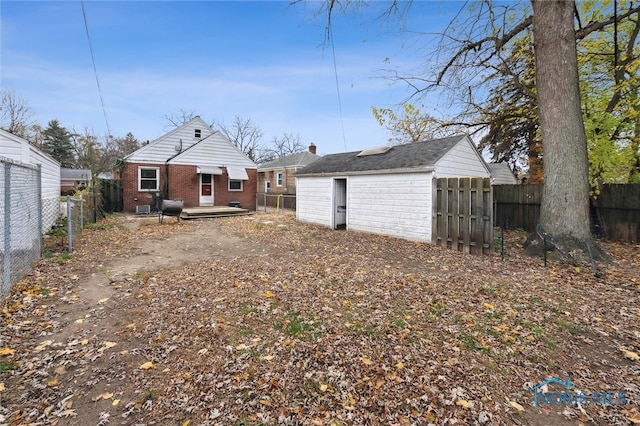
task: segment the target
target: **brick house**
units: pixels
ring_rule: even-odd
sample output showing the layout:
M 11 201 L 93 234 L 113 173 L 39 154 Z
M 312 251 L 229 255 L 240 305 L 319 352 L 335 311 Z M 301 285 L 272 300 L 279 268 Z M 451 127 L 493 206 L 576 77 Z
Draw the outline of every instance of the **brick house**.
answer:
M 231 142 L 219 132 L 214 130 L 199 117 L 195 118 L 125 157 L 122 175 L 123 189 L 123 207 L 125 212 L 136 212 L 141 206 L 150 205 L 153 211 L 156 207 L 157 199 L 183 199 L 185 209 L 191 207 L 236 205 L 249 210 L 255 210 L 257 182 L 257 165 L 244 154 Z
M 307 151 L 296 153 L 262 164 L 258 168 L 258 192 L 266 192 L 274 194 L 296 194 L 296 187 L 295 172 L 321 158 L 316 152 L 316 145 L 312 143 Z

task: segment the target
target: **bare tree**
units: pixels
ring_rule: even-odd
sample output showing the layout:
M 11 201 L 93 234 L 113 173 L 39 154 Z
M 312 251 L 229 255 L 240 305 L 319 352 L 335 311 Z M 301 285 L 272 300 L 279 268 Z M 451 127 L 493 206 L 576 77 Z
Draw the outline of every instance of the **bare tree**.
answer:
M 76 160 L 75 166 L 84 169 L 89 169 L 92 171 L 92 175 L 96 175 L 99 171 L 101 158 L 103 154 L 103 150 L 98 138 L 91 129 L 85 127 L 83 133 L 77 133 L 73 128 L 70 133 Z
M 295 134 L 284 132 L 280 137 L 274 136 L 272 139 L 272 143 L 271 147 L 270 147 L 277 156 L 277 157 L 281 157 L 304 151 L 306 148 L 302 143 L 299 134 Z
M 172 113 L 168 115 L 165 115 L 165 119 L 166 119 L 168 123 L 167 127 L 179 127 L 187 123 L 198 116 L 194 110 L 187 111 L 182 109 L 177 113 Z
M 26 101 L 22 98 L 12 89 L 3 89 L 0 93 L 0 128 L 1 128 L 17 136 L 28 139 L 31 126 L 33 125 L 32 119 L 35 114 Z
M 214 123 L 213 127 L 217 127 L 224 136 L 234 143 L 237 148 L 249 157 L 252 161 L 256 161 L 262 148 L 260 143 L 263 136 L 261 129 L 249 119 L 236 115 L 232 123 L 228 124 L 222 122 Z

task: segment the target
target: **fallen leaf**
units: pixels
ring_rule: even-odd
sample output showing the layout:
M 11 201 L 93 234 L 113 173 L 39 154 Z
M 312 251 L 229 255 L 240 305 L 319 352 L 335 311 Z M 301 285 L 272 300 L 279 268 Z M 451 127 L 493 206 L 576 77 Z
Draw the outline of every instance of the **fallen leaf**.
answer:
M 104 399 L 110 399 L 112 398 L 114 394 L 113 393 L 105 392 L 106 393 L 102 393 L 101 396 Z
M 7 347 L 0 349 L 0 356 L 4 356 L 13 355 L 15 354 L 15 350 Z
M 54 379 L 50 381 L 46 384 L 50 387 L 54 387 L 58 385 L 60 383 L 58 379 Z
M 456 401 L 456 405 L 461 406 L 465 408 L 471 408 L 473 404 L 463 399 L 459 399 Z
M 273 298 L 275 296 L 273 292 L 269 291 L 268 291 L 264 293 L 263 292 L 263 297 L 268 298 Z
M 118 345 L 116 344 L 118 343 L 112 342 L 107 342 L 109 341 L 105 342 L 105 348 L 107 349 L 112 348 Z
M 98 300 L 98 304 L 100 304 L 104 303 L 109 300 L 108 296 L 107 298 L 105 298 Z
M 630 359 L 633 360 L 640 360 L 640 356 L 638 353 L 631 351 L 623 349 L 621 349 L 622 352 L 625 357 Z
M 512 401 L 507 398 L 506 399 L 510 406 L 521 412 L 524 411 L 524 407 L 520 404 L 514 401 Z
M 54 342 L 51 340 L 46 340 L 34 348 L 35 351 L 40 351 L 47 347 L 48 346 L 49 346 Z
M 147 370 L 155 367 L 155 365 L 150 361 L 143 363 L 139 368 L 143 370 Z
M 394 366 L 398 369 L 403 369 L 405 367 L 403 363 L 401 362 L 399 362 Z
M 3 382 L 0 382 L 0 392 L 2 392 L 6 390 L 5 385 Z
M 365 357 L 366 358 L 361 358 L 362 363 L 366 365 L 372 365 L 373 363 L 370 359 Z
M 117 406 L 119 404 L 120 400 L 121 399 L 115 399 L 114 401 L 113 399 L 112 406 Z
M 320 389 L 322 392 L 326 392 L 328 388 L 328 385 L 326 384 L 322 384 L 321 386 L 320 384 Z

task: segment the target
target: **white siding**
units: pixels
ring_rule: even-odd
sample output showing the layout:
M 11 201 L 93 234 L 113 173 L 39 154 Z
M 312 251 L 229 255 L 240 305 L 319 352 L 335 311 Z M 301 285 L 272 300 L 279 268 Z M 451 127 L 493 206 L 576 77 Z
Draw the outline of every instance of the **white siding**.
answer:
M 156 163 L 163 164 L 169 159 L 180 152 L 175 148 L 180 146 L 183 151 L 197 143 L 203 139 L 211 135 L 213 131 L 203 120 L 198 117 L 183 125 L 177 128 L 147 145 L 143 147 L 126 157 L 126 160 L 131 163 Z M 195 138 L 195 129 L 201 130 L 201 138 Z
M 48 231 L 55 222 L 59 215 L 60 187 L 60 166 L 58 162 L 33 146 L 26 140 L 4 131 L 0 129 L 0 155 L 9 159 L 26 164 L 35 165 L 41 164 L 41 180 L 43 212 L 42 213 L 42 229 L 43 233 Z
M 483 160 L 475 147 L 469 139 L 465 137 L 439 160 L 435 166 L 435 174 L 437 178 L 460 177 L 490 177 L 490 174 Z
M 509 167 L 506 163 L 492 163 L 488 165 L 491 175 L 491 185 L 514 185 L 519 183 L 518 181 Z
M 170 162 L 170 164 L 198 165 L 217 166 L 223 167 L 232 166 L 257 169 L 257 165 L 254 163 L 233 144 L 220 133 L 216 133 L 177 157 Z
M 347 181 L 347 229 L 368 232 L 426 242 L 431 242 L 432 208 L 432 173 L 403 173 L 398 174 L 350 176 Z
M 25 162 L 21 160 L 23 157 L 21 144 L 19 143 L 4 137 L 4 135 L 0 135 L 0 156 L 2 156 L 16 161 Z
M 296 180 L 297 196 L 296 203 L 296 217 L 298 221 L 318 224 L 331 227 L 332 221 L 332 206 L 333 202 L 332 197 L 333 179 L 330 177 L 298 177 Z

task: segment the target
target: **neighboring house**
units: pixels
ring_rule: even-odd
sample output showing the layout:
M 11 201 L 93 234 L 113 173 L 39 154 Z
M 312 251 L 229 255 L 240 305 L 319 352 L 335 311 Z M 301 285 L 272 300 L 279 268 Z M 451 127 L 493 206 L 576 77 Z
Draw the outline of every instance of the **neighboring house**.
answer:
M 316 154 L 316 146 L 312 143 L 307 151 L 296 153 L 262 164 L 258 168 L 258 191 L 279 194 L 296 194 L 296 186 L 294 173 L 317 160 L 321 157 Z
M 90 169 L 76 169 L 60 168 L 60 193 L 63 195 L 70 195 L 76 192 L 76 191 L 84 189 L 90 186 L 92 181 L 92 174 Z
M 512 185 L 519 184 L 517 179 L 509 167 L 507 163 L 502 162 L 502 163 L 487 163 L 491 176 L 491 185 Z
M 42 211 L 42 234 L 46 233 L 56 221 L 60 214 L 60 164 L 50 156 L 30 144 L 27 140 L 0 129 L 0 156 L 7 158 L 14 161 L 32 165 L 41 165 L 41 189 Z
M 356 230 L 426 242 L 432 241 L 432 226 L 435 195 L 434 182 L 435 178 L 456 178 L 460 177 L 489 178 L 490 174 L 486 164 L 470 138 L 466 134 L 403 145 L 379 147 L 354 152 L 326 155 L 296 173 L 297 185 L 297 221 L 316 223 L 336 229 Z
M 196 117 L 187 123 L 146 145 L 126 157 L 122 175 L 123 189 L 123 208 L 125 212 L 136 212 L 137 206 L 152 205 L 158 197 L 165 199 L 182 199 L 185 207 L 240 205 L 244 209 L 255 210 L 257 181 L 257 166 L 231 142 L 219 132 L 215 131 L 200 118 Z

